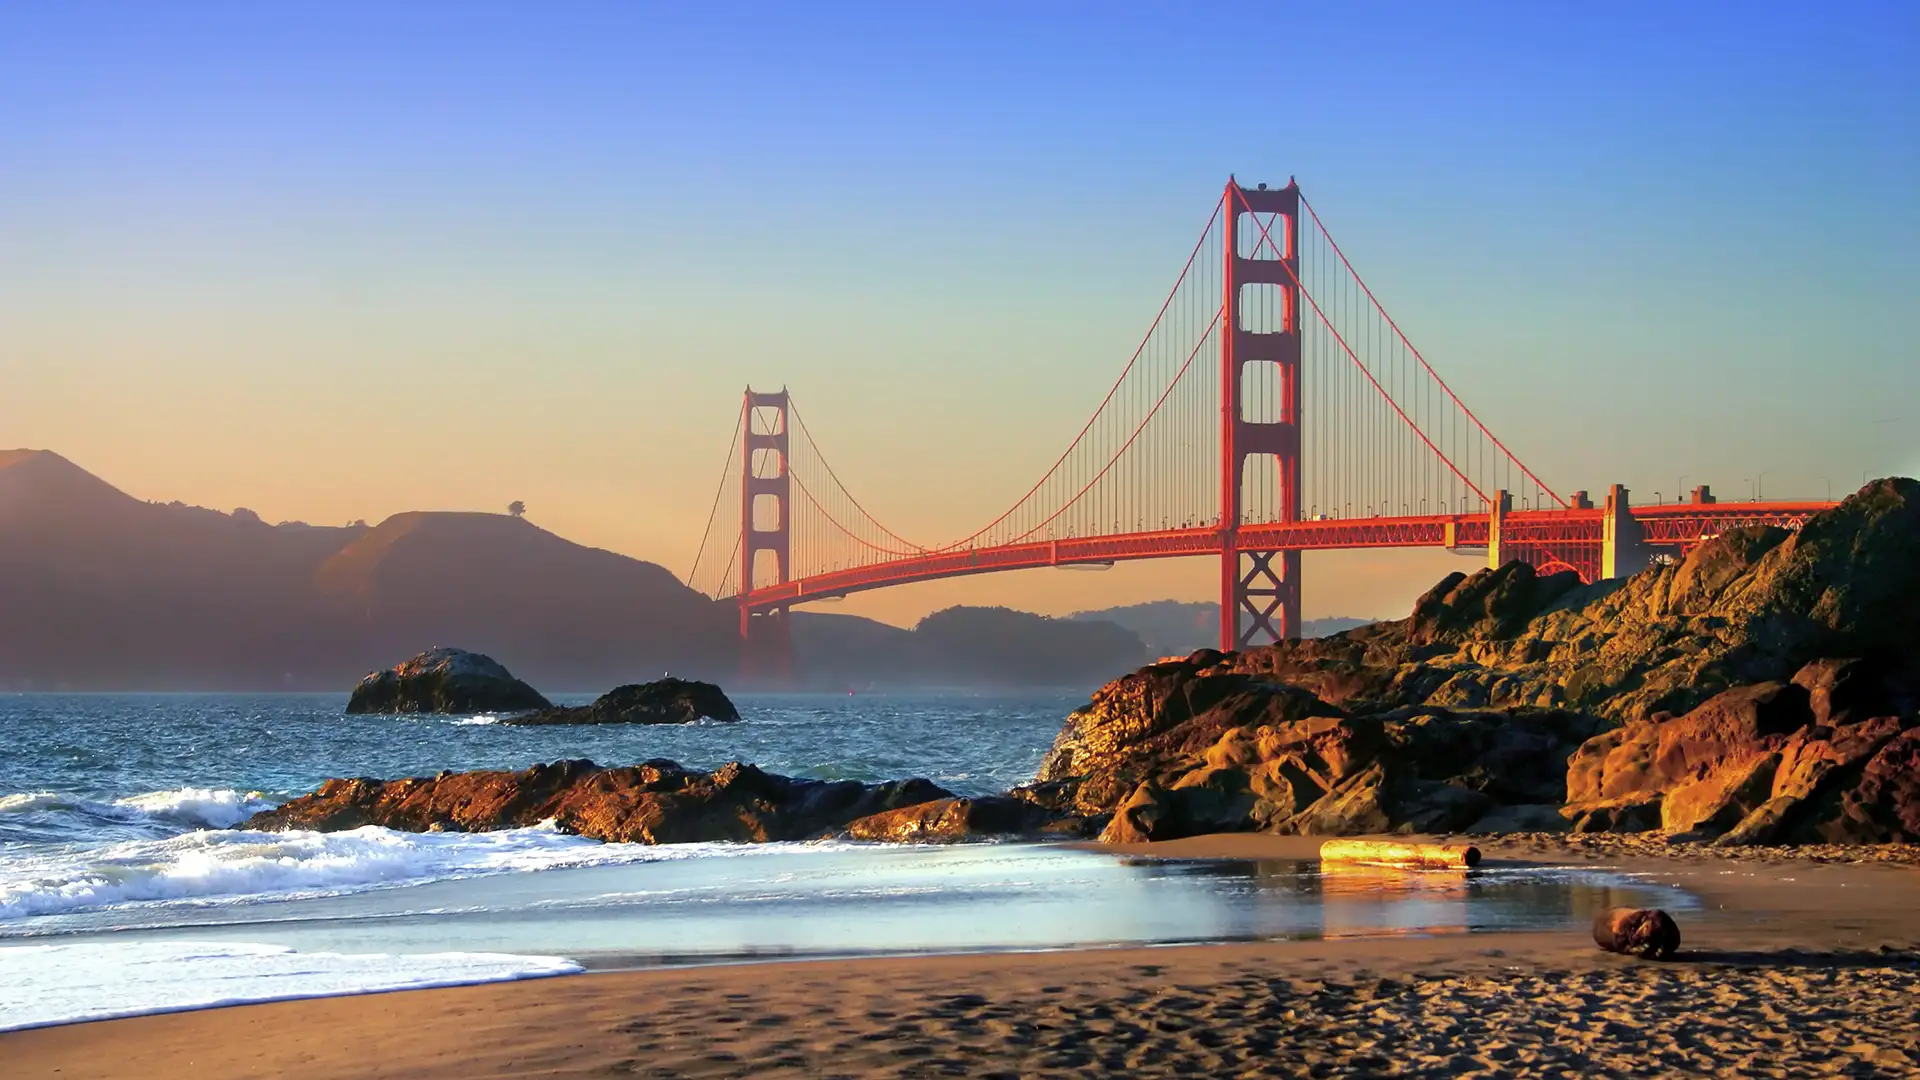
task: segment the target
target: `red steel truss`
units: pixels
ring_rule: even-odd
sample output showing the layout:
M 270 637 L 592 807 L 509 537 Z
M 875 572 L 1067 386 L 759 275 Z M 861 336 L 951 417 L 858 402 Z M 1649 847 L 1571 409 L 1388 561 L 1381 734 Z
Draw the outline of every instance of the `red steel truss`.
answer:
M 993 572 L 1176 557 L 1221 556 L 1227 547 L 1218 529 L 1198 528 L 1056 540 L 905 557 L 891 562 L 824 573 L 754 590 L 740 598 L 743 610 L 773 610 L 810 600 L 825 600 L 883 587 Z M 1485 549 L 1489 543 L 1490 525 L 1488 517 L 1455 515 L 1308 521 L 1244 526 L 1236 533 L 1242 550 L 1291 551 L 1391 548 Z M 1681 556 L 1704 540 L 1733 529 L 1764 525 L 1796 529 L 1808 518 L 1834 504 L 1822 502 L 1634 506 L 1633 516 L 1646 532 L 1644 543 L 1661 553 Z M 1502 549 L 1510 558 L 1542 567 L 1574 569 L 1589 583 L 1595 578 L 1602 542 L 1601 511 L 1512 511 L 1502 521 Z

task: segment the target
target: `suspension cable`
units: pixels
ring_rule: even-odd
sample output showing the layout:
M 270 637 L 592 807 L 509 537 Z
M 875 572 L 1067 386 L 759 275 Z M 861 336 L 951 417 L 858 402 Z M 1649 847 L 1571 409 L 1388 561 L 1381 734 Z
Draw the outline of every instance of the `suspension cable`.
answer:
M 1384 318 L 1395 334 L 1448 397 L 1499 450 L 1531 480 L 1564 508 L 1570 507 L 1569 503 L 1550 488 L 1510 451 L 1455 393 L 1406 336 L 1397 323 L 1378 301 L 1369 287 L 1353 267 L 1303 193 L 1299 196 L 1300 204 L 1306 207 L 1314 223 L 1353 278 L 1365 292 L 1368 299 Z

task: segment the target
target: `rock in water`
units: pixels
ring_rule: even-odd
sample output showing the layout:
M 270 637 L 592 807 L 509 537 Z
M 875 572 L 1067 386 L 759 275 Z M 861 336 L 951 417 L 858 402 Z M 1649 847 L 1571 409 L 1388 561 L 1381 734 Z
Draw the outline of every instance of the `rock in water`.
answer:
M 355 687 L 346 710 L 350 713 L 461 713 L 510 712 L 550 708 L 552 704 L 530 685 L 512 676 L 504 666 L 484 655 L 456 648 L 434 647 L 389 670 L 372 672 Z
M 603 695 L 589 706 L 551 707 L 501 721 L 513 725 L 614 724 L 686 724 L 705 718 L 734 723 L 741 719 L 734 705 L 716 684 L 665 677 L 654 682 L 621 686 Z
M 1613 908 L 1595 917 L 1592 930 L 1595 943 L 1605 951 L 1638 956 L 1647 959 L 1667 959 L 1679 949 L 1681 938 L 1677 924 L 1664 910 L 1652 909 Z
M 340 831 L 370 825 L 415 832 L 435 830 L 477 832 L 536 825 L 550 819 L 561 831 L 611 842 L 665 843 L 797 841 L 838 832 L 857 819 L 951 796 L 924 778 L 878 784 L 788 778 L 735 761 L 709 774 L 660 759 L 629 767 L 607 768 L 583 759 L 534 766 L 517 772 L 487 770 L 384 781 L 367 778 L 327 780 L 315 791 L 247 820 L 244 829 Z

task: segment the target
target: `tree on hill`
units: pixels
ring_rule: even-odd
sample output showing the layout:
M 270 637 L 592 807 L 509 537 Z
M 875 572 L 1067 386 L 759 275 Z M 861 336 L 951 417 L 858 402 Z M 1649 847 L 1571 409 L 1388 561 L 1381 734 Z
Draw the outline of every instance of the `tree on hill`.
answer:
M 510 516 L 517 519 L 523 518 L 526 512 L 526 507 L 524 502 L 519 500 L 515 500 L 508 505 L 507 510 Z

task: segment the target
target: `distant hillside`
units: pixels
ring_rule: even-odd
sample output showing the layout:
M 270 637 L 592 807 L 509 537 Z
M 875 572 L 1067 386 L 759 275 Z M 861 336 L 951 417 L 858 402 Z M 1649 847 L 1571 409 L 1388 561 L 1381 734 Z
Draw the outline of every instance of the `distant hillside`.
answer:
M 1186 602 L 1162 600 L 1071 614 L 1068 619 L 1111 622 L 1134 632 L 1146 643 L 1154 656 L 1184 655 L 1198 648 L 1216 646 L 1218 642 L 1219 604 L 1211 602 Z M 1378 620 L 1341 617 L 1304 620 L 1301 635 L 1306 638 L 1324 637 Z
M 358 676 L 434 644 L 453 644 L 494 654 L 538 686 L 591 689 L 669 669 L 720 675 L 732 669 L 734 613 L 683 586 L 665 568 L 564 540 L 521 519 L 486 514 L 410 512 L 371 528 L 265 524 L 255 514 L 137 501 L 51 451 L 0 452 L 0 687 L 346 689 Z
M 1109 621 L 1055 619 L 1000 607 L 954 607 L 930 614 L 909 630 L 854 616 L 795 612 L 794 630 L 796 664 L 811 686 L 828 686 L 840 683 L 895 685 L 990 686 L 1025 685 L 1096 686 L 1153 658 L 1137 634 Z
M 363 674 L 440 643 L 486 652 L 547 691 L 595 690 L 668 672 L 734 681 L 737 624 L 736 610 L 686 588 L 664 567 L 565 540 L 522 519 L 483 513 L 401 513 L 369 528 L 264 523 L 253 513 L 138 501 L 51 451 L 0 451 L 0 689 L 347 689 Z M 795 645 L 800 672 L 810 685 L 1096 685 L 1151 655 L 1136 635 L 1112 623 L 1050 619 L 1004 609 L 957 608 L 931 615 L 911 631 L 856 617 L 796 612 Z

